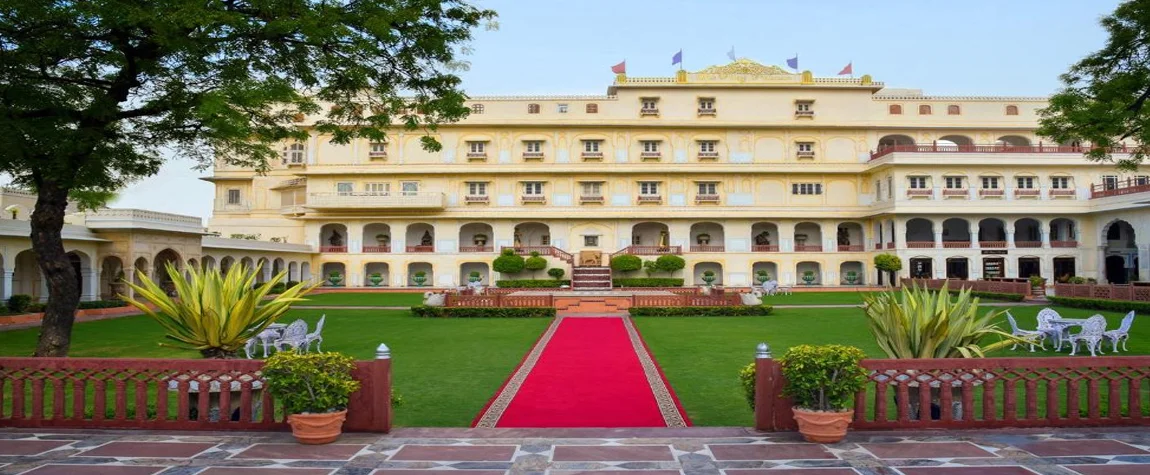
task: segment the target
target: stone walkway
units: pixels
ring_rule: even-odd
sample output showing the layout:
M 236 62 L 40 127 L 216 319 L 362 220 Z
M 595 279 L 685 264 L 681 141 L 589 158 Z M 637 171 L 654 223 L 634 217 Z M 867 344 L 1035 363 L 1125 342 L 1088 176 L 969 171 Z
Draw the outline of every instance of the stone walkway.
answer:
M 964 431 L 906 433 L 882 432 L 855 432 L 839 445 L 803 444 L 795 433 L 763 434 L 740 428 L 688 428 L 684 429 L 398 429 L 392 435 L 347 434 L 335 444 L 323 446 L 297 446 L 287 433 L 159 433 L 143 431 L 88 431 L 0 429 L 0 474 L 190 475 L 265 474 L 421 475 L 570 474 L 580 473 L 654 475 L 867 475 L 876 474 L 907 475 L 1076 475 L 1150 474 L 1150 430 L 1111 429 Z

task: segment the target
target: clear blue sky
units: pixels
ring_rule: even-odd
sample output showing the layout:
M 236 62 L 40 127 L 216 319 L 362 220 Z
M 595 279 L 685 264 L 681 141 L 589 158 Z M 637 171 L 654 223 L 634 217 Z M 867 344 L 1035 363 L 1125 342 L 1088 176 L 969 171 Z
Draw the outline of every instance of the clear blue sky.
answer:
M 843 0 L 580 0 L 565 2 L 538 0 L 486 0 L 479 3 L 500 13 L 498 31 L 479 31 L 473 45 L 472 68 L 463 74 L 465 91 L 473 95 L 542 94 L 603 94 L 613 77 L 608 68 L 626 58 L 629 74 L 639 76 L 672 75 L 671 56 L 682 47 L 686 70 L 727 63 L 726 53 L 733 45 L 738 56 L 777 65 L 798 53 L 801 67 L 823 76 L 833 75 L 852 60 L 856 75 L 869 74 L 889 87 L 919 88 L 932 95 L 1047 95 L 1058 88 L 1058 76 L 1072 63 L 1100 47 L 1106 38 L 1097 20 L 1117 7 L 1118 0 L 970 0 L 962 2 L 933 0 L 864 2 Z M 189 163 L 178 159 L 165 166 L 160 175 L 129 186 L 115 206 L 144 208 L 209 217 L 212 206 L 212 186 L 195 178 L 203 174 L 189 170 Z

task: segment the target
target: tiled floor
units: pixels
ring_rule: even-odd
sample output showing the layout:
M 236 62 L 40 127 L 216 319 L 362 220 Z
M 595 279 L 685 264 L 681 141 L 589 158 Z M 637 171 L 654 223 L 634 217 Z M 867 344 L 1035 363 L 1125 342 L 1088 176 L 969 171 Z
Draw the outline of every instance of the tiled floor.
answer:
M 981 431 L 922 432 L 918 433 L 854 432 L 842 443 L 829 445 L 805 444 L 794 433 L 762 434 L 739 428 L 627 429 L 623 430 L 569 429 L 547 430 L 505 429 L 400 429 L 389 435 L 347 434 L 337 443 L 324 446 L 295 445 L 288 433 L 161 433 L 141 431 L 68 431 L 0 430 L 0 474 L 169 475 L 369 475 L 456 475 L 541 474 L 570 475 L 592 472 L 597 475 L 860 475 L 879 474 L 902 475 L 1091 475 L 1150 474 L 1150 430 L 1112 429 Z

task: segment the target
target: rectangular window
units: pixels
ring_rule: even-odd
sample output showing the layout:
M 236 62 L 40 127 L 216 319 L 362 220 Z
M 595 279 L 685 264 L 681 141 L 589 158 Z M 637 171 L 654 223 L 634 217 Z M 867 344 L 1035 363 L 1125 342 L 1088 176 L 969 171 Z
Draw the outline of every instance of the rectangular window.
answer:
M 642 109 L 646 111 L 650 111 L 657 110 L 658 98 L 644 98 L 641 100 L 642 104 Z
M 876 201 L 882 201 L 882 184 L 881 180 L 876 180 L 874 185 L 875 197 Z
M 598 113 L 598 108 L 597 104 L 593 103 L 588 103 L 590 104 L 587 104 L 585 109 L 586 113 L 590 114 L 594 114 Z
M 390 183 L 365 183 L 365 192 L 369 195 L 385 196 L 389 194 L 390 188 Z
M 1116 189 L 1118 185 L 1118 177 L 1115 175 L 1106 175 L 1101 177 L 1105 188 L 1105 189 L 1110 190 Z
M 639 194 L 647 196 L 655 196 L 659 195 L 659 182 L 639 182 Z
M 887 180 L 887 198 L 889 199 L 893 199 L 893 177 L 888 177 Z
M 908 177 L 909 183 L 909 187 L 912 189 L 927 189 L 927 177 L 923 176 L 912 176 Z
M 239 205 L 241 202 L 241 190 L 237 189 L 227 189 L 227 204 L 232 205 Z
M 716 152 L 716 147 L 717 141 L 699 141 L 699 152 L 706 153 L 712 153 Z
M 584 140 L 583 142 L 584 148 L 584 152 L 596 153 L 600 151 L 600 146 L 601 140 Z
M 406 196 L 413 196 L 419 192 L 419 182 L 413 181 L 405 181 L 401 183 L 401 189 L 402 193 Z
M 350 195 L 353 193 L 354 187 L 353 183 L 349 182 L 340 182 L 336 184 L 336 190 L 337 194 L 342 195 Z
M 792 195 L 822 195 L 822 185 L 819 183 L 792 183 Z
M 1034 177 L 1016 177 L 1016 183 L 1018 189 L 1034 189 Z
M 984 189 L 999 189 L 999 177 L 991 177 L 981 177 L 982 187 Z
M 371 142 L 369 146 L 369 157 L 387 157 L 387 142 Z
M 583 238 L 585 247 L 599 247 L 599 236 L 595 235 L 585 235 Z
M 543 195 L 543 182 L 524 182 L 524 195 L 534 196 Z
M 525 148 L 525 152 L 534 153 L 538 153 L 542 151 L 541 149 L 542 141 L 524 141 Z
M 538 114 L 540 111 L 540 105 L 538 104 L 528 104 L 528 113 L 531 114 Z
M 701 182 L 697 184 L 697 193 L 700 195 L 717 195 L 717 183 L 713 182 Z
M 487 196 L 487 182 L 468 182 L 468 195 L 473 196 Z
M 797 142 L 798 151 L 801 153 L 813 153 L 813 142 Z
M 473 104 L 471 107 L 471 113 L 474 114 L 482 114 L 484 111 L 484 105 L 482 104 Z
M 699 98 L 699 110 L 714 110 L 714 98 Z
M 602 182 L 581 182 L 581 196 L 591 197 L 602 196 Z
M 796 101 L 795 106 L 795 117 L 812 117 L 814 114 L 812 101 Z
M 1069 177 L 1051 177 L 1051 188 L 1056 189 L 1069 189 Z
M 557 112 L 560 113 L 567 113 L 568 111 L 568 104 L 558 104 L 557 107 Z
M 642 151 L 648 153 L 658 153 L 659 149 L 660 141 L 642 141 Z
M 486 153 L 486 142 L 480 141 L 468 141 L 469 153 L 477 154 L 481 154 Z
M 293 143 L 289 145 L 285 159 L 290 164 L 303 164 L 305 160 L 305 146 L 301 143 Z
M 1150 176 L 1144 175 L 1138 175 L 1133 178 L 1134 185 L 1139 186 L 1147 185 L 1150 181 Z
M 963 177 L 953 176 L 944 177 L 944 181 L 946 189 L 962 189 L 964 184 Z

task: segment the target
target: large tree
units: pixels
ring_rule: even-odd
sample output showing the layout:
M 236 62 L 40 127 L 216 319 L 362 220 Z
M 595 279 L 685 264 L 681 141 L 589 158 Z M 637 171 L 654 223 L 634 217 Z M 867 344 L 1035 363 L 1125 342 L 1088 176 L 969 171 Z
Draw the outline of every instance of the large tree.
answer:
M 1100 161 L 1113 160 L 1112 147 L 1125 142 L 1137 144 L 1127 148 L 1129 156 L 1116 160 L 1119 169 L 1134 170 L 1146 156 L 1145 144 L 1150 144 L 1150 111 L 1147 107 L 1147 101 L 1150 97 L 1150 0 L 1132 0 L 1118 6 L 1112 14 L 1099 21 L 1110 37 L 1102 49 L 1089 55 L 1075 64 L 1061 77 L 1064 87 L 1050 98 L 1049 106 L 1041 112 L 1039 134 L 1051 138 L 1060 143 L 1087 142 L 1095 146 L 1086 153 L 1088 158 Z
M 78 278 L 65 254 L 61 233 L 68 196 L 77 192 L 96 193 L 114 190 L 127 181 L 156 173 L 169 150 L 207 166 L 215 161 L 267 171 L 281 141 L 306 138 L 308 133 L 293 124 L 302 113 L 317 131 L 342 144 L 358 138 L 383 140 L 389 129 L 424 130 L 423 146 L 431 151 L 440 148 L 432 135 L 437 124 L 458 120 L 467 114 L 459 80 L 451 68 L 478 26 L 495 16 L 462 0 L 6 0 L 0 3 L 0 171 L 36 191 L 38 198 L 31 219 L 31 241 L 50 292 L 36 355 L 66 356 L 78 297 Z

